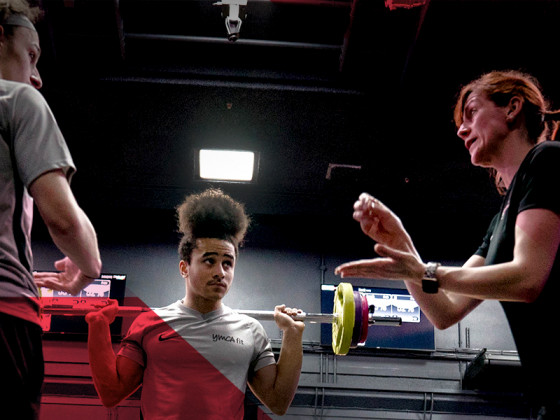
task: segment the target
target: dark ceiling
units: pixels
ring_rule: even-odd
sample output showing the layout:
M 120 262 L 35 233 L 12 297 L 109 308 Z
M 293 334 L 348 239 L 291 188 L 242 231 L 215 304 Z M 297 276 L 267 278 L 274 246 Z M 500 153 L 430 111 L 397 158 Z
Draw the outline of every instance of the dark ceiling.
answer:
M 369 253 L 370 247 L 351 218 L 352 204 L 362 190 L 379 196 L 401 216 L 424 254 L 451 259 L 465 258 L 474 250 L 499 201 L 486 171 L 470 166 L 468 154 L 457 137 L 451 119 L 454 96 L 460 85 L 488 70 L 510 68 L 525 70 L 537 76 L 554 105 L 560 101 L 555 52 L 560 38 L 560 1 L 375 0 L 248 0 L 238 41 L 228 41 L 222 8 L 210 0 L 41 0 L 46 16 L 39 26 L 43 52 L 39 66 L 44 82 L 43 93 L 49 102 L 72 151 L 78 170 L 72 184 L 80 203 L 93 220 L 101 240 L 157 240 L 174 235 L 173 209 L 186 194 L 212 185 L 194 179 L 194 149 L 203 146 L 249 149 L 260 151 L 260 170 L 256 184 L 217 184 L 246 204 L 256 223 L 247 241 L 257 246 L 320 247 L 323 251 L 338 250 Z

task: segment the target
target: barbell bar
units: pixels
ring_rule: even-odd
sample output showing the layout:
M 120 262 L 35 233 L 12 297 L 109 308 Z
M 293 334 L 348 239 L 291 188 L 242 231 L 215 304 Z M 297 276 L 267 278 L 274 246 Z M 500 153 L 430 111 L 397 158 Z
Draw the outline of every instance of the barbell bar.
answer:
M 368 304 L 366 296 L 354 290 L 350 283 L 340 283 L 335 290 L 333 305 L 333 313 L 311 313 L 301 312 L 292 316 L 295 320 L 313 323 L 332 323 L 332 342 L 333 352 L 338 355 L 346 355 L 350 349 L 366 342 L 368 333 L 368 327 L 373 325 L 398 326 L 402 325 L 402 319 L 398 317 L 374 316 L 375 307 Z M 109 304 L 106 298 L 86 298 L 73 304 L 60 303 L 57 298 L 43 298 L 42 312 L 48 315 L 71 316 L 84 316 L 91 312 L 98 311 L 103 306 Z M 153 309 L 139 306 L 118 306 L 117 317 L 134 317 Z M 274 321 L 274 311 L 253 310 L 235 310 L 235 312 L 263 321 Z
M 301 312 L 291 317 L 297 321 L 307 321 L 311 323 L 330 323 L 335 322 L 338 317 L 338 314 L 332 313 L 333 314 L 325 313 L 311 313 Z M 395 317 L 375 316 L 368 311 L 368 325 L 376 325 L 401 326 L 401 317 Z M 235 310 L 235 312 L 263 321 L 274 321 L 274 311 L 262 310 Z

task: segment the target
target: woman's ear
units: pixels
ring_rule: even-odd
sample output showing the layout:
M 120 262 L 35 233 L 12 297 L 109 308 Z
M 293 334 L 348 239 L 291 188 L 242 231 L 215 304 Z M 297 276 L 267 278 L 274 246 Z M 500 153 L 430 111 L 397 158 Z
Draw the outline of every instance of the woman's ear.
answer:
M 506 119 L 508 123 L 512 122 L 520 115 L 524 102 L 523 98 L 519 96 L 515 95 L 510 100 L 507 106 L 507 110 Z
M 183 278 L 187 278 L 188 274 L 188 263 L 183 260 L 181 260 L 179 264 L 179 267 L 181 275 Z

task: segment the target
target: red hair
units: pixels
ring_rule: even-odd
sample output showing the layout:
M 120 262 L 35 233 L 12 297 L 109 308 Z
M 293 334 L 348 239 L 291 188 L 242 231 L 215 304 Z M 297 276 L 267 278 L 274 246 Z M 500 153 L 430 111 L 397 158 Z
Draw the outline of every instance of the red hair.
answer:
M 485 95 L 498 106 L 502 107 L 507 105 L 512 97 L 516 96 L 523 99 L 523 105 L 522 112 L 524 116 L 525 125 L 530 141 L 534 144 L 547 140 L 554 140 L 559 126 L 560 110 L 550 110 L 548 101 L 544 96 L 539 82 L 534 76 L 514 70 L 494 71 L 484 74 L 477 79 L 462 87 L 458 95 L 454 110 L 454 122 L 458 129 L 463 122 L 464 108 L 468 98 L 473 93 Z M 500 176 L 495 170 L 490 170 L 495 179 L 497 189 L 502 194 L 506 192 Z

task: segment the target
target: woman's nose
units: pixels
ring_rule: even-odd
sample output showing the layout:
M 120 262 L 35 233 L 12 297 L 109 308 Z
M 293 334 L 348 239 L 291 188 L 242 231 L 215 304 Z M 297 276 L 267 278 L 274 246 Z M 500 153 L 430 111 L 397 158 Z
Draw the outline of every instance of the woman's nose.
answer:
M 469 131 L 467 127 L 463 124 L 462 123 L 457 132 L 457 134 L 460 138 L 464 138 L 468 133 Z

